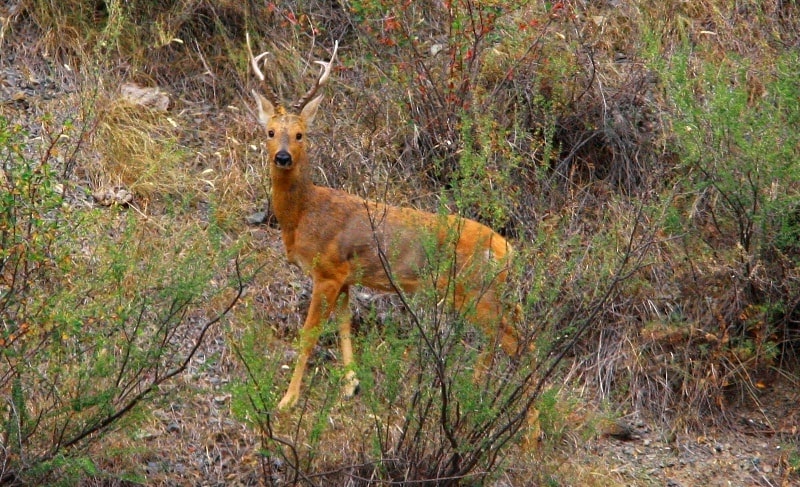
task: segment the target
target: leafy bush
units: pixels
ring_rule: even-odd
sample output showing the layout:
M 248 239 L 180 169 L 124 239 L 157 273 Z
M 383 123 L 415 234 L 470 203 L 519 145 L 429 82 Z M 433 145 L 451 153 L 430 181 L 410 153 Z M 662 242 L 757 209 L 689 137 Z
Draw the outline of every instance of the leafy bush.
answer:
M 735 62 L 710 69 L 698 69 L 697 77 L 688 78 L 681 74 L 695 69 L 693 56 L 683 51 L 675 59 L 675 64 L 671 70 L 677 114 L 675 122 L 677 144 L 681 149 L 686 179 L 697 195 L 692 211 L 685 220 L 689 224 L 686 229 L 701 238 L 709 250 L 723 256 L 733 280 L 733 292 L 742 292 L 741 298 L 720 296 L 732 305 L 723 312 L 724 319 L 732 325 L 733 348 L 747 343 L 757 348 L 753 353 L 766 363 L 773 363 L 777 344 L 790 336 L 786 321 L 780 324 L 780 309 L 790 309 L 800 290 L 790 284 L 797 272 L 798 250 L 795 237 L 800 229 L 796 214 L 800 198 L 800 170 L 796 163 L 800 137 L 795 129 L 800 118 L 800 111 L 796 102 L 800 93 L 797 53 L 788 53 L 775 60 L 768 72 L 744 62 Z M 775 276 L 783 276 L 790 282 L 776 283 Z M 755 330 L 753 326 L 764 326 L 769 329 Z
M 69 157 L 91 133 L 91 120 L 68 121 L 55 131 L 46 133 L 39 157 L 33 154 L 26 131 L 0 117 L 0 155 L 2 159 L 0 211 L 0 357 L 6 366 L 0 374 L 0 396 L 5 406 L 1 413 L 3 446 L 0 475 L 4 484 L 70 482 L 100 474 L 85 449 L 113 427 L 132 424 L 145 410 L 140 407 L 166 381 L 184 370 L 211 325 L 219 321 L 239 298 L 243 283 L 232 283 L 239 289 L 232 297 L 212 281 L 225 270 L 237 247 L 226 248 L 214 227 L 187 230 L 181 225 L 153 226 L 121 208 L 101 209 L 83 207 L 79 202 L 81 195 L 72 191 Z M 198 313 L 198 302 L 225 295 L 230 300 L 218 316 L 207 319 Z
M 796 209 L 800 196 L 800 174 L 796 162 L 800 139 L 795 128 L 800 113 L 796 101 L 800 91 L 797 53 L 783 54 L 769 70 L 735 58 L 713 66 L 703 63 L 696 50 L 685 48 L 675 53 L 668 64 L 652 60 L 665 82 L 666 93 L 674 107 L 672 142 L 680 160 L 673 189 L 665 193 L 663 220 L 659 218 L 669 238 L 664 244 L 672 257 L 663 261 L 658 280 L 674 274 L 676 289 L 662 298 L 660 308 L 639 332 L 638 342 L 648 358 L 636 362 L 633 382 L 640 406 L 657 408 L 657 397 L 688 424 L 697 424 L 708 412 L 718 412 L 732 391 L 745 391 L 751 398 L 780 364 L 796 363 L 798 340 L 796 305 L 799 293 L 796 242 L 791 236 L 797 233 Z M 722 421 L 725 415 L 711 415 Z
M 362 1 L 351 4 L 350 21 L 357 29 L 356 43 L 366 52 L 384 52 L 385 56 L 351 60 L 360 69 L 373 74 L 393 94 L 389 111 L 399 113 L 399 125 L 393 142 L 402 148 L 401 154 L 387 154 L 388 164 L 397 166 L 419 185 L 432 185 L 437 194 L 452 192 L 449 203 L 457 204 L 461 214 L 484 221 L 495 228 L 512 227 L 510 219 L 517 214 L 510 209 L 519 185 L 511 178 L 542 159 L 540 135 L 551 121 L 537 118 L 543 106 L 535 66 L 542 56 L 542 40 L 551 22 L 530 20 L 526 30 L 518 28 L 516 17 L 532 16 L 536 19 L 548 19 L 546 13 L 528 7 L 525 2 L 499 5 L 469 1 L 449 2 L 445 5 L 425 2 L 402 4 L 380 1 Z M 527 214 L 512 223 L 519 227 Z

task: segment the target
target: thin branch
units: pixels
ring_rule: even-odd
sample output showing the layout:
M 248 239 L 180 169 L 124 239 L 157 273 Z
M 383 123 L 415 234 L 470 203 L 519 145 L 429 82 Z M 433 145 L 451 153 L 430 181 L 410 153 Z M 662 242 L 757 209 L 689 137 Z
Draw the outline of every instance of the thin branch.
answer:
M 77 434 L 62 444 L 62 448 L 72 447 L 87 437 L 104 429 L 115 422 L 128 413 L 144 399 L 150 395 L 159 385 L 185 371 L 191 361 L 204 341 L 205 336 L 212 326 L 220 321 L 231 312 L 242 296 L 246 287 L 241 275 L 240 265 L 237 258 L 235 265 L 238 282 L 237 293 L 220 313 L 203 325 L 192 347 L 179 365 L 162 376 L 154 378 L 153 382 L 146 387 L 113 413 Z

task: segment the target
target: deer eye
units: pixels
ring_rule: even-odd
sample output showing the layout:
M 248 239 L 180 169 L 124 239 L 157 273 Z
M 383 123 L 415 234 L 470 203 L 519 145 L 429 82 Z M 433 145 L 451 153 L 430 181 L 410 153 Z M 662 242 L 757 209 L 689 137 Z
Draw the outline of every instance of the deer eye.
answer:
M 268 132 L 268 136 L 269 138 L 273 138 L 275 134 L 274 130 L 269 130 Z
M 298 141 L 302 140 L 303 136 L 303 134 L 301 133 L 297 133 L 296 136 L 296 140 Z

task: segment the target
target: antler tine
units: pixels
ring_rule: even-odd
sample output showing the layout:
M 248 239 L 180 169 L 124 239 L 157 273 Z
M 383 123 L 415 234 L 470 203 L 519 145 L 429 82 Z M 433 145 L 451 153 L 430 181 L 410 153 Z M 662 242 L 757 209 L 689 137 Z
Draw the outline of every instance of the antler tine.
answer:
M 317 81 L 311 89 L 297 102 L 293 106 L 294 109 L 299 111 L 303 109 L 308 102 L 314 97 L 318 89 L 326 82 L 329 77 L 333 63 L 335 59 L 338 49 L 338 41 L 335 41 L 334 46 L 333 54 L 328 62 L 322 61 L 316 61 L 314 62 L 321 65 L 320 74 Z
M 263 72 L 259 67 L 259 62 L 266 57 L 269 53 L 265 51 L 257 56 L 254 56 L 251 47 L 249 33 L 246 32 L 246 42 L 251 65 L 256 75 L 261 81 L 265 88 L 267 99 L 275 105 L 279 105 L 278 96 L 268 85 L 266 78 Z

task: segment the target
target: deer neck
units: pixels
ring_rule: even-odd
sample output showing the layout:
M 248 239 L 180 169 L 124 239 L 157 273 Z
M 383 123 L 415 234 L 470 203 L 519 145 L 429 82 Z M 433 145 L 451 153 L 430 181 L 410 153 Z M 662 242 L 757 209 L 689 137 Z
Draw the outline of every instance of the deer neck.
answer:
M 272 204 L 275 215 L 281 227 L 284 232 L 293 230 L 297 225 L 304 212 L 313 193 L 313 183 L 306 171 L 296 170 L 283 170 L 272 167 Z

